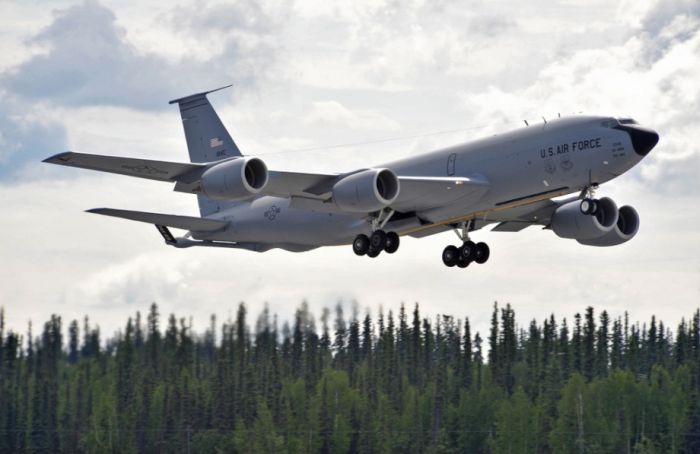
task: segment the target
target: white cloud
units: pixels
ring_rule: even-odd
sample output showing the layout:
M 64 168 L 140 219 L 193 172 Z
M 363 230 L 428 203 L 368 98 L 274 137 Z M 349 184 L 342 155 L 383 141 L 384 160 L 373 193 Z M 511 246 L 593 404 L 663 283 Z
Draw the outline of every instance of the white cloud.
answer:
M 55 121 L 51 114 L 51 107 L 43 103 L 32 104 L 24 103 L 6 95 L 0 94 L 0 147 L 0 179 L 5 179 L 11 176 L 19 169 L 23 168 L 26 163 L 40 158 L 53 150 L 63 151 L 66 141 L 66 131 L 61 122 Z
M 305 122 L 312 124 L 318 127 L 333 126 L 341 126 L 353 129 L 358 129 L 368 131 L 376 130 L 385 131 L 394 131 L 399 129 L 399 124 L 393 120 L 369 110 L 359 111 L 353 111 L 336 101 L 318 101 L 313 103 L 313 107 L 311 111 L 305 118 Z
M 38 49 L 24 58 L 0 55 L 2 93 L 0 128 L 6 149 L 4 166 L 24 168 L 0 185 L 0 200 L 5 216 L 0 240 L 2 300 L 11 326 L 22 330 L 27 317 L 41 323 L 51 311 L 72 319 L 87 314 L 109 334 L 123 324 L 126 316 L 156 300 L 164 313 L 192 314 L 200 327 L 214 311 L 223 319 L 243 299 L 254 316 L 268 301 L 272 311 L 287 319 L 304 298 L 318 316 L 320 307 L 357 300 L 361 306 L 393 308 L 419 301 L 425 314 L 468 315 L 484 336 L 493 300 L 513 303 L 521 322 L 553 313 L 569 317 L 589 304 L 616 314 L 628 309 L 633 319 L 645 319 L 655 312 L 671 325 L 698 306 L 700 273 L 696 175 L 700 161 L 694 141 L 700 133 L 700 44 L 694 2 L 664 2 L 621 6 L 608 2 L 477 3 L 468 9 L 452 3 L 420 2 L 297 2 L 291 6 L 242 1 L 231 5 L 189 1 L 177 7 L 144 5 L 140 2 L 67 4 L 53 19 L 44 12 L 28 23 L 25 36 L 13 29 L 13 40 Z M 233 104 L 225 91 L 210 98 L 244 152 L 257 153 L 368 141 L 449 129 L 457 132 L 401 140 L 265 156 L 270 167 L 315 171 L 350 170 L 515 127 L 514 122 L 576 111 L 629 114 L 660 131 L 662 141 L 638 169 L 602 187 L 600 193 L 637 207 L 643 222 L 638 238 L 622 246 L 608 249 L 587 248 L 532 227 L 519 234 L 475 233 L 476 238 L 490 243 L 493 255 L 488 264 L 463 270 L 443 268 L 439 252 L 455 239 L 451 232 L 420 240 L 406 239 L 396 255 L 373 260 L 355 257 L 347 247 L 326 248 L 302 254 L 166 248 L 152 226 L 81 213 L 86 208 L 106 206 L 194 215 L 195 199 L 171 191 L 170 185 L 45 166 L 37 160 L 64 147 L 86 152 L 184 161 L 185 145 L 177 110 L 164 104 L 171 97 L 214 87 L 230 78 L 264 82 L 264 90 L 239 84 Z M 22 155 L 27 148 L 55 148 L 44 155 Z M 21 16 L 21 7 L 13 6 L 13 17 Z M 504 9 L 513 20 L 500 21 Z
M 144 53 L 128 41 L 125 29 L 118 24 L 113 11 L 93 0 L 87 1 L 56 11 L 52 23 L 31 39 L 33 43 L 44 45 L 48 50 L 8 70 L 0 80 L 7 89 L 28 99 L 50 100 L 58 104 L 73 106 L 88 105 L 112 105 L 151 109 L 163 107 L 163 101 L 189 87 L 214 87 L 231 78 L 240 86 L 253 86 L 264 77 L 274 57 L 274 48 L 266 42 L 251 42 L 232 35 L 235 39 L 231 39 L 225 34 L 219 34 L 219 41 L 224 43 L 217 52 L 200 53 L 201 57 L 193 62 L 191 57 L 172 62 L 155 53 Z M 232 24 L 231 31 L 236 32 L 236 26 Z

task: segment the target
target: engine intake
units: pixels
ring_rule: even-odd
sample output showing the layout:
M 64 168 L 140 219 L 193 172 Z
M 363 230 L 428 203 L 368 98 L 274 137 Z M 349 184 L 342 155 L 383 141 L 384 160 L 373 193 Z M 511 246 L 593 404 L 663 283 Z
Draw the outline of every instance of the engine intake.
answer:
M 333 186 L 332 191 L 334 203 L 341 209 L 350 212 L 370 212 L 379 210 L 389 205 L 397 199 L 400 189 L 400 184 L 396 175 L 390 169 L 368 169 L 348 176 L 342 179 Z
M 268 180 L 268 168 L 261 159 L 254 157 L 247 157 L 234 159 L 217 164 L 206 170 L 203 174 L 201 180 L 202 192 L 208 197 L 219 200 L 244 200 L 252 197 L 259 193 L 265 186 Z
M 554 213 L 551 220 L 551 228 L 559 237 L 580 240 L 590 240 L 595 238 L 599 238 L 613 230 L 618 220 L 618 210 L 614 201 L 606 196 L 596 201 L 597 207 L 594 214 L 585 214 L 581 208 L 581 201 L 578 200 L 567 203 L 558 208 Z
M 637 211 L 632 206 L 624 206 L 619 209 L 619 214 L 617 222 L 614 228 L 609 232 L 599 237 L 587 240 L 578 240 L 579 243 L 586 245 L 603 247 L 619 245 L 628 241 L 636 235 L 639 229 L 640 221 Z

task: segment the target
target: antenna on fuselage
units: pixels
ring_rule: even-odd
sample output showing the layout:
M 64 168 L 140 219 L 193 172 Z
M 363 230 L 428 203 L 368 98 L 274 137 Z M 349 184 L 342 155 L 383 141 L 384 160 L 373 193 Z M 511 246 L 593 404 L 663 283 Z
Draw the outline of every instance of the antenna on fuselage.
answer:
M 527 120 L 523 120 L 526 126 L 529 126 L 529 124 Z
M 543 115 L 542 118 L 544 122 L 544 124 L 547 124 L 547 121 Z

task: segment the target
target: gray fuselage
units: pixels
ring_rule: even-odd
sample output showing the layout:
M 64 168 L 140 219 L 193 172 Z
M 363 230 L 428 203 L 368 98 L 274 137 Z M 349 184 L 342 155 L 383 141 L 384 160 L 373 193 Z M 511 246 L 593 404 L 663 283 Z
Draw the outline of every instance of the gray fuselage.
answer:
M 418 236 L 444 231 L 457 221 L 477 218 L 488 223 L 508 218 L 508 212 L 540 200 L 577 192 L 593 184 L 602 184 L 622 174 L 637 164 L 644 157 L 635 151 L 631 138 L 625 131 L 612 128 L 618 122 L 611 117 L 578 116 L 559 119 L 505 133 L 375 166 L 389 169 L 397 175 L 423 177 L 475 177 L 489 181 L 489 187 L 481 192 L 473 192 L 458 198 L 446 198 L 443 203 L 427 193 L 422 197 L 426 200 L 412 200 L 405 206 L 391 206 L 400 214 L 391 219 L 386 228 L 402 235 L 408 234 Z M 371 226 L 366 215 L 354 215 L 335 210 L 302 209 L 293 207 L 290 198 L 263 196 L 208 216 L 229 221 L 230 225 L 225 230 L 205 235 L 194 234 L 197 239 L 227 241 L 250 244 L 254 249 L 265 250 L 275 247 L 296 251 L 308 250 L 319 246 L 349 244 L 358 233 L 371 233 Z

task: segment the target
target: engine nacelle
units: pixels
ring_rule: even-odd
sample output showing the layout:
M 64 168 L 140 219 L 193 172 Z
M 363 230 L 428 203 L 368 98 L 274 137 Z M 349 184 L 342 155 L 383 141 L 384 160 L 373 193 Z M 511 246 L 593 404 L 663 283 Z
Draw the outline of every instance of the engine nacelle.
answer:
M 245 200 L 259 193 L 266 186 L 268 179 L 268 172 L 267 167 L 261 159 L 254 157 L 245 157 L 226 161 L 215 165 L 205 171 L 202 176 L 201 181 L 202 192 L 208 197 L 219 200 Z
M 397 177 L 390 169 L 369 169 L 348 176 L 336 183 L 332 188 L 333 200 L 340 209 L 350 212 L 370 212 L 379 210 L 391 204 L 399 195 L 400 185 Z
M 614 228 L 609 232 L 600 237 L 587 240 L 578 240 L 578 242 L 585 245 L 605 247 L 619 245 L 633 238 L 638 232 L 640 223 L 639 216 L 636 210 L 630 206 L 624 206 L 619 209 L 618 219 Z
M 551 228 L 558 237 L 580 240 L 588 240 L 601 237 L 609 232 L 613 230 L 618 220 L 618 210 L 614 200 L 604 197 L 596 200 L 597 208 L 593 215 L 583 213 L 581 209 L 581 201 L 577 200 L 564 204 L 555 211 L 551 219 Z

